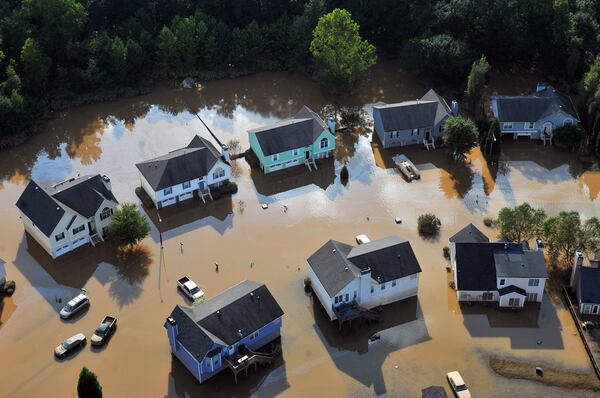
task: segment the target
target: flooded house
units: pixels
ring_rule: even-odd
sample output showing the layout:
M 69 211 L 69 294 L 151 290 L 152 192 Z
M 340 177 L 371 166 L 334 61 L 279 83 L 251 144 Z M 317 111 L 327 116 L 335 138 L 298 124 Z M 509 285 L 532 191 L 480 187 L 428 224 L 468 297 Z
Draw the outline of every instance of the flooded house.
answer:
M 575 259 L 572 268 L 570 283 L 571 289 L 576 293 L 579 311 L 583 315 L 600 315 L 600 249 L 594 253 L 594 257 L 590 260 L 588 265 L 584 265 L 584 254 L 578 250 L 575 255 Z
M 435 147 L 435 141 L 441 139 L 445 122 L 449 116 L 458 114 L 458 105 L 454 100 L 451 108 L 445 100 L 431 88 L 424 96 L 417 100 L 374 106 L 373 111 L 374 129 L 383 145 L 386 148 L 422 143 L 427 147 Z
M 376 307 L 405 299 L 417 295 L 421 268 L 409 241 L 396 235 L 354 246 L 332 240 L 327 242 L 308 258 L 311 286 L 314 294 L 319 300 L 331 320 L 341 319 L 350 311 L 365 311 Z
M 108 232 L 108 227 L 118 203 L 112 192 L 110 179 L 104 175 L 97 174 L 74 178 L 49 186 L 43 186 L 31 180 L 16 203 L 26 232 L 31 236 L 54 258 L 62 255 L 88 243 L 95 245 L 104 240 Z
M 273 362 L 278 354 L 277 350 L 269 351 L 260 350 L 279 338 L 284 313 L 268 289 L 264 284 L 246 280 L 234 286 L 214 297 L 191 308 L 177 305 L 164 323 L 172 353 L 193 375 L 201 383 L 225 369 L 232 369 L 237 382 L 237 374 L 255 364 Z
M 335 122 L 333 118 L 329 119 L 327 124 L 314 112 L 306 106 L 303 106 L 294 117 L 277 122 L 277 123 L 248 131 L 250 147 L 258 159 L 261 169 L 265 174 L 299 165 L 304 165 L 310 170 L 317 167 L 315 160 L 332 157 L 335 146 Z
M 524 306 L 526 302 L 542 302 L 546 281 L 548 277 L 542 243 L 538 241 L 534 250 L 529 250 L 521 243 L 489 242 L 489 239 L 473 226 L 469 226 L 450 238 L 451 252 L 451 262 L 458 302 L 482 302 L 497 303 L 499 307 L 520 308 Z
M 140 174 L 141 187 L 150 198 L 156 208 L 161 208 L 196 197 L 205 202 L 207 197 L 212 199 L 211 189 L 219 187 L 229 182 L 231 171 L 229 152 L 228 148 L 222 144 L 220 151 L 208 140 L 196 135 L 186 147 L 170 152 L 165 155 L 136 164 Z
M 561 127 L 577 125 L 580 121 L 572 101 L 569 96 L 559 92 L 551 86 L 544 83 L 538 83 L 534 94 L 523 96 L 495 96 L 491 98 L 490 110 L 494 117 L 499 121 L 502 134 L 513 135 L 515 139 L 519 137 L 527 137 L 534 139 L 551 140 L 554 130 Z

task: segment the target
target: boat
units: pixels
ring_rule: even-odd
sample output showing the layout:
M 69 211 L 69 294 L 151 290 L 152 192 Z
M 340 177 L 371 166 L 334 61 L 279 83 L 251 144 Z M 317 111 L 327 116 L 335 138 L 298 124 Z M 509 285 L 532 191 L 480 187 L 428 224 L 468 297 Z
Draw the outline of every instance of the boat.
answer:
M 405 155 L 400 155 L 393 158 L 394 161 L 399 170 L 406 180 L 409 182 L 420 179 L 420 172 L 416 167 Z

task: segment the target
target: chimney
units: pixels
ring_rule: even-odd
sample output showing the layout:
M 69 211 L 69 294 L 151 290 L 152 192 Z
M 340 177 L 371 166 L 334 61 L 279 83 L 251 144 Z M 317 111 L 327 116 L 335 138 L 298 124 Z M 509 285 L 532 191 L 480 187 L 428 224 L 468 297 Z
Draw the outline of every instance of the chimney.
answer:
M 370 268 L 364 268 L 366 269 L 361 269 L 359 279 L 359 295 L 357 298 L 357 302 L 367 306 L 371 293 L 370 291 L 371 287 L 371 272 Z
M 106 188 L 110 191 L 112 190 L 111 183 L 111 181 L 109 177 L 105 175 L 102 175 L 101 177 L 102 181 Z
M 543 241 L 539 238 L 538 237 L 535 241 L 535 250 L 538 251 L 544 251 L 544 245 Z
M 578 250 L 577 252 L 576 250 L 574 264 L 576 267 L 580 267 L 584 264 L 583 263 L 584 256 L 582 252 Z
M 458 116 L 459 110 L 459 106 L 457 101 L 455 100 L 453 100 L 451 104 L 451 112 L 453 116 Z
M 335 135 L 336 121 L 334 117 L 333 116 L 329 116 L 331 117 L 328 117 L 327 122 L 328 127 L 331 134 Z
M 224 160 L 228 163 L 230 163 L 230 159 L 229 148 L 225 145 L 221 145 L 221 154 Z
M 168 336 L 169 340 L 172 350 L 173 351 L 177 350 L 176 342 L 176 338 L 178 334 L 178 327 L 177 323 L 175 319 L 171 317 L 167 317 L 165 326 L 167 329 Z

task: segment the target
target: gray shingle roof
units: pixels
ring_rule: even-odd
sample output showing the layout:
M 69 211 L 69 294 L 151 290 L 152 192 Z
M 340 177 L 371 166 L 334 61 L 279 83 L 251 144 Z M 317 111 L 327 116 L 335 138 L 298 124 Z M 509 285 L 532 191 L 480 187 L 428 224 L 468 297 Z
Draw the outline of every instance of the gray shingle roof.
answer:
M 494 258 L 496 273 L 498 277 L 538 278 L 548 278 L 544 256 L 542 251 L 516 250 L 507 250 L 499 249 L 494 252 Z
M 86 218 L 90 218 L 94 216 L 105 199 L 117 203 L 116 199 L 110 190 L 102 182 L 103 177 L 99 175 L 88 175 L 76 178 L 48 187 L 43 187 L 31 180 L 16 203 L 17 207 L 48 237 L 53 232 L 65 213 L 65 206 L 71 209 Z
M 390 131 L 407 130 L 417 128 L 431 127 L 438 123 L 446 117 L 450 115 L 450 108 L 444 99 L 431 88 L 420 100 L 410 101 L 373 107 L 373 117 L 381 119 L 384 131 Z
M 514 285 L 510 285 L 505 287 L 498 290 L 500 296 L 503 296 L 512 293 L 517 293 L 523 296 L 527 295 L 526 291 L 522 288 L 518 287 Z
M 155 191 L 157 191 L 205 176 L 216 163 L 219 160 L 223 160 L 219 151 L 207 140 L 196 135 L 187 147 L 173 151 L 165 155 L 136 164 L 137 168 Z
M 329 241 L 313 254 L 308 260 L 309 264 L 328 294 L 332 297 L 359 275 L 361 270 L 371 269 L 371 278 L 379 283 L 383 283 L 421 272 L 421 268 L 409 242 L 397 236 L 391 236 L 386 238 L 374 241 L 353 247 L 336 241 Z
M 498 114 L 496 116 L 500 122 L 533 122 L 541 119 L 558 112 L 563 112 L 572 116 L 577 120 L 579 119 L 572 102 L 569 97 L 559 92 L 549 85 L 545 89 L 532 95 L 524 96 L 509 96 L 493 97 L 496 101 Z
M 471 223 L 470 223 L 454 235 L 449 238 L 449 242 L 469 242 L 480 243 L 489 242 L 489 238 L 482 232 Z
M 578 289 L 582 302 L 587 303 L 596 303 L 600 304 L 600 268 L 580 267 L 579 284 Z
M 250 135 L 254 133 L 265 156 L 269 156 L 275 154 L 312 145 L 321 133 L 328 128 L 324 121 L 314 112 L 304 105 L 297 114 L 292 118 L 284 120 L 271 125 L 255 129 L 249 131 Z
M 171 315 L 177 322 L 179 331 L 178 340 L 195 356 L 201 359 L 207 354 L 213 343 L 229 346 L 282 316 L 284 313 L 265 285 L 247 280 L 192 308 L 184 308 L 180 306 L 176 306 Z

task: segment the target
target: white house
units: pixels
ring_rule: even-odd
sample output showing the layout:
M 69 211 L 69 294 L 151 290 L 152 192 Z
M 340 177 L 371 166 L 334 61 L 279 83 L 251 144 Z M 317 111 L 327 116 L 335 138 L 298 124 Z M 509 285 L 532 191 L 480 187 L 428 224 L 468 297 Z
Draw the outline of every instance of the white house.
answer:
M 54 185 L 43 187 L 31 180 L 16 203 L 19 210 L 25 229 L 51 256 L 55 258 L 87 243 L 94 245 L 106 237 L 113 212 L 117 208 L 118 203 L 111 190 L 110 178 L 98 174 L 74 178 Z
M 583 265 L 584 255 L 580 252 L 576 252 L 575 260 L 572 269 L 571 280 L 570 282 L 572 290 L 576 292 L 577 296 L 579 311 L 581 315 L 593 315 L 600 316 L 600 249 L 595 254 L 593 259 L 590 260 L 588 265 Z
M 320 301 L 331 320 L 337 319 L 334 309 L 349 303 L 355 303 L 364 309 L 368 309 L 387 304 L 417 295 L 419 276 L 421 269 L 416 257 L 408 241 L 396 236 L 391 236 L 386 238 L 354 246 L 331 240 L 326 243 L 308 259 L 309 266 L 309 274 L 313 291 Z
M 528 250 L 520 243 L 492 243 L 484 241 L 453 241 L 451 245 L 451 261 L 458 301 L 479 302 L 497 302 L 500 307 L 523 307 L 526 302 L 542 302 L 547 276 L 547 271 L 541 243 L 537 245 L 535 250 Z M 482 240 L 479 235 L 477 239 Z
M 158 209 L 196 196 L 205 201 L 205 197 L 212 198 L 211 189 L 223 185 L 229 181 L 231 174 L 231 169 L 228 148 L 222 144 L 220 153 L 208 140 L 196 135 L 187 147 L 176 150 L 162 156 L 136 164 L 141 174 L 141 185 Z

